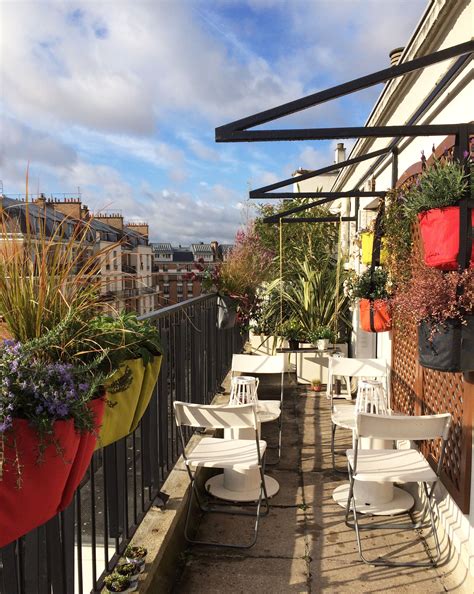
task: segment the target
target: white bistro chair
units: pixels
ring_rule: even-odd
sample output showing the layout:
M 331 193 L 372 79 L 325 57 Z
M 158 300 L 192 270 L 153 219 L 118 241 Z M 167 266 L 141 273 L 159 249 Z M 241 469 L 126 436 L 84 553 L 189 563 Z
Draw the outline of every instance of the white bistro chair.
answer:
M 235 406 L 220 406 L 191 404 L 174 401 L 175 418 L 182 446 L 184 460 L 191 483 L 191 492 L 189 498 L 184 534 L 187 541 L 194 544 L 239 548 L 250 548 L 256 543 L 260 517 L 269 514 L 269 505 L 264 478 L 264 457 L 267 443 L 259 439 L 256 406 L 252 404 Z M 224 509 L 226 504 L 217 504 L 211 507 L 204 503 L 196 486 L 195 475 L 198 468 L 232 469 L 240 472 L 248 470 L 258 469 L 260 476 L 260 495 L 256 505 L 256 513 Z M 219 543 L 192 539 L 189 535 L 189 526 L 194 497 L 203 512 L 231 513 L 237 515 L 251 515 L 256 517 L 253 540 L 249 544 Z M 208 429 L 253 429 L 255 439 L 234 439 L 203 437 L 191 452 L 186 452 L 186 446 L 182 430 L 183 426 Z M 261 512 L 262 501 L 265 503 L 265 511 Z
M 337 427 L 353 431 L 355 427 L 355 423 L 356 409 L 354 404 L 348 403 L 339 403 L 335 404 L 334 400 L 333 385 L 333 377 L 340 376 L 347 378 L 354 377 L 360 379 L 379 379 L 382 383 L 388 401 L 388 390 L 389 386 L 388 377 L 388 365 L 386 359 L 363 359 L 335 357 L 330 357 L 328 371 L 328 395 L 330 399 L 331 411 L 331 448 L 332 466 L 334 471 L 339 472 L 336 467 L 335 462 L 335 436 Z M 386 402 L 386 406 L 388 409 L 388 403 Z
M 232 359 L 231 374 L 233 378 L 235 374 L 241 373 L 257 375 L 280 374 L 280 400 L 264 400 L 258 399 L 257 411 L 260 422 L 269 422 L 274 420 L 278 420 L 278 454 L 277 461 L 271 464 L 267 461 L 267 466 L 278 464 L 281 458 L 282 440 L 282 414 L 284 394 L 285 360 L 285 354 L 269 355 L 260 355 L 234 354 Z
M 433 512 L 433 492 L 442 468 L 445 449 L 445 443 L 448 436 L 452 416 L 448 413 L 426 416 L 388 416 L 360 413 L 356 419 L 355 438 L 355 449 L 347 451 L 350 485 L 345 519 L 348 526 L 354 528 L 360 557 L 364 563 L 374 565 L 397 566 L 436 566 L 439 561 L 441 554 Z M 422 483 L 425 499 L 422 519 L 413 528 L 421 527 L 428 508 L 436 550 L 436 557 L 428 562 L 394 562 L 384 559 L 367 560 L 363 554 L 354 493 L 354 485 L 356 481 L 402 483 Z M 387 450 L 360 449 L 361 438 L 392 440 L 442 440 L 437 468 L 433 470 L 423 455 L 416 449 Z M 347 521 L 352 506 L 354 524 L 350 526 Z M 368 528 L 378 528 L 373 523 Z M 432 487 L 428 490 L 428 482 Z M 390 527 L 384 524 L 383 528 Z

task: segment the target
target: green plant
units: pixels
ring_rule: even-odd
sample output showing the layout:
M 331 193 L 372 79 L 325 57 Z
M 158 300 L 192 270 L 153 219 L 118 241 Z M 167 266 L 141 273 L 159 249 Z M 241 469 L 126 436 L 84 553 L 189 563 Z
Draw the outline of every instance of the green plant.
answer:
M 318 387 L 322 385 L 322 383 L 320 379 L 312 379 L 311 382 L 311 386 L 316 387 Z
M 112 592 L 123 592 L 130 588 L 131 584 L 131 581 L 129 577 L 125 575 L 121 575 L 116 572 L 104 577 L 104 583 L 108 590 Z
M 335 332 L 328 326 L 318 326 L 312 331 L 308 333 L 308 340 L 312 343 L 314 343 L 321 339 L 325 339 L 334 342 L 336 338 Z
M 424 171 L 408 194 L 405 207 L 409 217 L 413 219 L 418 213 L 432 209 L 448 207 L 457 204 L 463 195 L 467 184 L 467 177 L 464 170 L 463 165 L 456 161 L 445 159 L 440 160 L 435 160 L 431 166 Z
M 126 548 L 125 552 L 125 556 L 129 559 L 140 560 L 145 558 L 148 552 L 146 548 L 142 546 L 138 546 L 128 545 Z
M 75 221 L 60 219 L 51 228 L 49 220 L 40 216 L 34 220 L 30 215 L 28 202 L 22 205 L 0 210 L 0 312 L 12 338 L 24 342 L 39 337 L 56 326 L 73 311 L 77 319 L 87 319 L 100 305 L 100 290 L 102 282 L 100 271 L 103 258 L 118 246 L 112 243 L 97 251 L 93 250 L 95 238 L 90 221 Z
M 338 332 L 343 328 L 350 328 L 350 321 L 348 313 L 348 301 L 343 290 L 344 273 L 338 273 L 335 263 L 329 259 L 323 262 L 315 269 L 307 259 L 302 262 L 295 263 L 299 273 L 292 281 L 281 282 L 279 278 L 269 284 L 268 291 L 281 295 L 288 317 L 298 320 L 304 333 L 313 332 L 318 326 L 327 326 L 333 328 Z
M 359 299 L 369 299 L 373 300 L 380 299 L 389 299 L 391 292 L 388 274 L 386 270 L 382 268 L 376 268 L 372 271 L 369 269 L 365 271 L 358 277 L 355 273 L 347 279 L 345 283 L 344 290 L 348 298 L 352 301 Z
M 117 565 L 115 572 L 121 575 L 130 577 L 132 579 L 140 573 L 140 567 L 136 563 L 128 562 Z
M 404 284 L 411 278 L 411 268 L 410 263 L 413 244 L 413 222 L 411 217 L 407 215 L 406 204 L 406 192 L 402 189 L 394 189 L 387 193 L 383 223 L 384 229 L 385 245 L 387 249 L 387 254 L 386 265 L 395 288 Z
M 300 323 L 297 319 L 293 318 L 282 323 L 279 327 L 279 334 L 288 340 L 303 340 L 305 337 L 305 333 Z

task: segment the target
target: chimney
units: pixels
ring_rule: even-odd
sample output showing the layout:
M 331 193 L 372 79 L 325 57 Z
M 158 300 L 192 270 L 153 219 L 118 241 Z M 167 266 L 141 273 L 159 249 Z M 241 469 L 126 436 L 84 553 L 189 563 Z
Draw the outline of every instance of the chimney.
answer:
M 74 198 L 65 198 L 61 201 L 55 200 L 53 204 L 54 210 L 62 214 L 67 217 L 70 217 L 76 219 L 81 219 L 81 203 L 80 199 Z
M 145 223 L 141 222 L 139 223 L 127 223 L 126 226 L 127 228 L 131 229 L 147 238 L 148 238 L 149 234 L 149 227 L 148 223 Z
M 346 150 L 344 146 L 344 143 L 337 143 L 337 145 L 335 151 L 335 163 L 340 163 L 346 160 Z
M 96 214 L 94 218 L 102 221 L 112 227 L 120 231 L 123 231 L 123 216 L 119 213 L 115 213 L 107 214 L 99 213 L 101 214 Z
M 403 47 L 398 47 L 390 51 L 389 55 L 391 66 L 395 66 L 399 63 L 401 55 L 403 52 L 405 48 Z
M 217 260 L 218 258 L 218 242 L 215 240 L 214 240 L 210 242 L 211 249 L 213 253 L 214 260 Z

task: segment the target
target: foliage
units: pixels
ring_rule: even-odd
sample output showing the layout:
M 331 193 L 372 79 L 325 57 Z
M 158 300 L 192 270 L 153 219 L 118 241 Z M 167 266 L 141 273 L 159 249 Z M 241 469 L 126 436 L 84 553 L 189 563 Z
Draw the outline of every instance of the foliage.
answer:
M 115 592 L 123 592 L 127 590 L 131 585 L 131 581 L 129 577 L 125 575 L 121 575 L 116 572 L 104 577 L 104 584 L 110 591 Z
M 372 272 L 369 268 L 359 276 L 353 274 L 348 277 L 344 284 L 344 291 L 346 295 L 352 302 L 358 299 L 388 299 L 391 293 L 389 279 L 387 271 L 382 268 L 375 268 Z
M 278 334 L 282 336 L 288 340 L 296 340 L 303 341 L 305 338 L 305 332 L 298 319 L 293 318 L 287 320 L 280 325 L 278 329 Z
M 413 242 L 413 223 L 411 218 L 407 214 L 405 203 L 406 201 L 406 194 L 404 190 L 396 189 L 388 192 L 386 202 L 383 222 L 384 228 L 385 245 L 388 247 L 387 252 L 386 267 L 389 272 L 391 280 L 395 288 L 407 282 L 411 276 L 411 267 L 410 265 Z
M 83 330 L 82 338 L 83 342 L 82 347 L 83 357 L 86 359 L 98 349 L 108 353 L 103 365 L 105 371 L 110 372 L 117 369 L 126 360 L 131 359 L 142 358 L 145 366 L 157 355 L 162 354 L 163 351 L 159 334 L 157 327 L 147 320 L 138 320 L 136 314 L 123 312 L 115 317 L 103 314 L 94 317 Z
M 416 214 L 432 209 L 448 207 L 456 204 L 462 197 L 467 185 L 467 177 L 464 170 L 463 165 L 456 161 L 445 159 L 435 160 L 431 166 L 423 172 L 415 185 L 408 194 L 406 200 L 406 208 L 409 218 L 414 218 Z
M 92 248 L 95 237 L 91 228 L 91 221 L 73 222 L 68 219 L 59 219 L 52 230 L 43 219 L 30 220 L 27 202 L 25 208 L 25 222 L 4 210 L 0 212 L 0 312 L 12 338 L 23 343 L 40 336 L 57 325 L 73 310 L 78 318 L 87 318 L 99 305 L 99 297 L 102 280 L 100 276 L 101 260 L 117 246 L 113 244 L 94 252 Z
M 437 269 L 427 267 L 419 262 L 410 281 L 402 290 L 397 292 L 393 300 L 393 304 L 396 310 L 398 320 L 410 320 L 417 324 L 423 320 L 430 319 L 436 325 L 442 324 L 450 319 L 464 320 L 466 316 L 474 314 L 474 269 L 469 269 L 462 271 L 443 272 Z
M 321 260 L 325 260 L 329 256 L 334 254 L 334 249 L 337 244 L 338 236 L 338 230 L 337 223 L 300 223 L 296 224 L 283 224 L 283 278 L 288 281 L 298 275 L 297 263 L 308 259 L 311 266 L 317 267 Z M 311 203 L 312 200 L 304 198 L 297 198 L 282 201 L 277 204 L 263 204 L 258 206 L 258 216 L 255 221 L 255 228 L 264 247 L 275 255 L 271 267 L 270 273 L 272 278 L 280 276 L 280 240 L 279 223 L 269 224 L 263 222 L 263 218 L 284 212 L 290 209 Z M 323 206 L 309 208 L 302 213 L 291 215 L 297 217 L 318 217 L 331 215 L 329 209 Z
M 344 273 L 340 273 L 339 284 L 336 265 L 330 258 L 321 263 L 318 268 L 313 268 L 308 258 L 301 263 L 297 263 L 298 274 L 294 280 L 281 282 L 279 278 L 269 284 L 267 291 L 281 293 L 285 304 L 288 318 L 298 320 L 305 333 L 313 332 L 317 327 L 326 326 L 336 329 L 336 322 L 340 323 L 339 331 L 350 326 L 350 320 L 348 314 L 348 302 L 343 290 Z M 273 317 L 275 312 L 269 312 Z
M 115 572 L 119 574 L 132 577 L 138 575 L 140 572 L 140 566 L 136 563 L 129 562 L 127 563 L 123 563 L 116 566 Z
M 136 560 L 142 559 L 146 556 L 148 551 L 144 546 L 131 545 L 126 546 L 125 555 L 128 559 L 138 559 Z
M 273 253 L 264 247 L 254 225 L 250 223 L 247 228 L 237 233 L 234 246 L 223 262 L 205 268 L 201 263 L 201 274 L 203 291 L 216 290 L 219 294 L 229 296 L 237 301 L 239 318 L 241 322 L 248 320 L 257 302 L 257 290 L 268 277 L 269 267 L 273 259 Z
M 334 342 L 336 338 L 335 332 L 330 328 L 332 327 L 321 325 L 323 326 L 317 326 L 313 331 L 308 333 L 308 338 L 309 342 L 314 343 L 321 339 L 326 339 L 332 342 Z

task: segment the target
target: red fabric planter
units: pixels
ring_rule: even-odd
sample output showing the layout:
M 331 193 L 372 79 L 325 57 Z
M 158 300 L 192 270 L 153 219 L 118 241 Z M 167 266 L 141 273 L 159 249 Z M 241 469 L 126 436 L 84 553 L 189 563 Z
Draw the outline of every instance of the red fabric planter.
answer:
M 63 451 L 58 452 L 55 445 L 48 445 L 42 455 L 42 461 L 38 464 L 39 440 L 37 432 L 24 419 L 13 419 L 13 431 L 10 435 L 14 436 L 21 466 L 21 489 L 17 486 L 18 473 L 14 464 L 15 452 L 11 439 L 5 440 L 5 460 L 3 468 L 3 477 L 0 481 L 0 548 L 6 545 L 52 518 L 57 513 L 71 469 L 71 465 L 76 457 L 81 437 L 75 430 L 73 421 L 56 421 L 54 425 L 54 439 Z
M 75 492 L 86 472 L 91 460 L 96 444 L 105 409 L 105 398 L 101 398 L 90 401 L 89 406 L 92 410 L 95 420 L 95 431 L 81 434 L 77 453 L 72 465 L 67 482 L 65 486 L 61 502 L 58 511 L 65 509 L 71 502 Z
M 381 332 L 390 330 L 392 326 L 392 320 L 389 307 L 388 302 L 384 300 L 378 300 L 360 299 L 360 324 L 362 329 L 367 332 Z
M 428 266 L 444 270 L 456 270 L 458 266 L 457 258 L 459 253 L 459 230 L 460 208 L 455 206 L 438 209 L 433 209 L 418 214 L 420 229 L 424 247 L 424 262 Z M 473 244 L 470 262 L 470 266 L 474 267 L 474 244 Z M 472 223 L 474 228 L 474 211 L 471 211 Z

